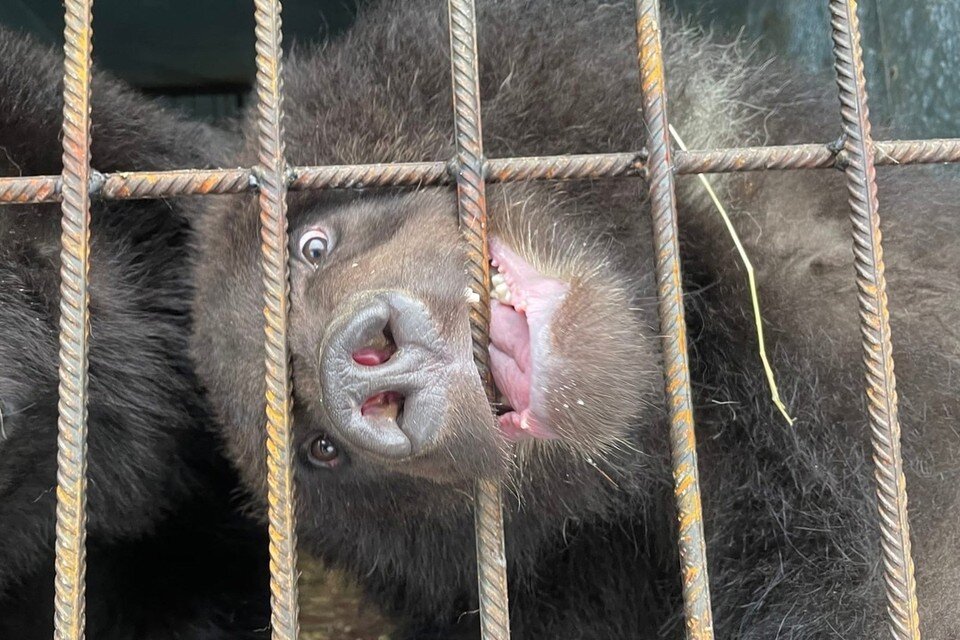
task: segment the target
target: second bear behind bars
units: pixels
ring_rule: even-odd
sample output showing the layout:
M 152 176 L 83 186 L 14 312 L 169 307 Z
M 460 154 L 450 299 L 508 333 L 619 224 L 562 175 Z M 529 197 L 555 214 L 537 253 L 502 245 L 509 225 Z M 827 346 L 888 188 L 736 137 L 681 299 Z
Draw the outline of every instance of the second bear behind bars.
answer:
M 477 476 L 505 477 L 507 542 L 514 638 L 679 638 L 682 620 L 646 188 L 638 178 L 613 181 L 488 187 L 495 280 L 490 356 L 502 403 L 491 412 L 472 367 L 464 247 L 457 230 L 454 195 L 450 188 L 290 195 L 291 334 L 301 541 L 330 561 L 355 572 L 372 596 L 407 619 L 409 638 L 477 633 L 471 487 Z M 687 306 L 717 638 L 881 638 L 885 618 L 846 197 L 842 174 L 827 171 L 716 178 L 756 266 L 773 363 L 796 424 L 790 428 L 771 404 L 757 353 L 745 275 L 714 210 L 693 178 L 678 181 Z M 927 251 L 933 233 L 940 247 L 957 246 L 957 181 L 902 168 L 882 179 L 893 307 L 923 621 L 928 638 L 956 638 L 957 528 L 957 433 L 949 427 L 960 409 L 949 372 L 958 366 L 958 254 Z M 487 153 L 492 157 L 633 149 L 642 145 L 632 3 L 512 1 L 478 3 L 484 128 Z M 454 155 L 446 24 L 440 0 L 380 3 L 340 42 L 294 56 L 286 71 L 288 159 L 302 165 L 443 159 Z M 241 197 L 208 202 L 202 225 L 194 351 L 232 450 L 251 488 L 263 488 L 262 295 L 256 201 Z M 712 39 L 673 27 L 665 39 L 673 124 L 696 148 L 815 141 L 834 137 L 840 126 L 836 98 Z M 256 125 L 251 117 L 245 163 L 255 163 Z

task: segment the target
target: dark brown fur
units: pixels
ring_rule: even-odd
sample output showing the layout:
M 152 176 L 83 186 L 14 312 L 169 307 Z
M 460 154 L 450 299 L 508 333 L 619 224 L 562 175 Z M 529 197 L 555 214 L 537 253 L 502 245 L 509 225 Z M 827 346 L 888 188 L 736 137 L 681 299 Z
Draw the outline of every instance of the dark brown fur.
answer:
M 454 195 L 449 189 L 291 195 L 291 332 L 301 540 L 330 561 L 353 571 L 380 602 L 408 617 L 410 637 L 450 637 L 454 628 L 476 629 L 470 480 L 503 469 L 507 482 L 507 540 L 514 632 L 516 638 L 673 638 L 681 635 L 678 571 L 660 364 L 648 205 L 643 181 L 631 179 L 567 184 L 487 186 L 493 230 L 544 272 L 569 280 L 573 287 L 563 309 L 554 396 L 561 441 L 527 444 L 505 457 L 489 412 L 477 407 L 477 387 L 463 386 L 436 448 L 403 463 L 385 462 L 345 443 L 322 411 L 317 352 L 349 296 L 368 289 L 401 288 L 427 303 L 443 336 L 468 358 L 463 247 L 457 236 Z M 771 404 L 758 357 L 745 274 L 718 217 L 693 177 L 678 180 L 687 307 L 717 638 L 875 638 L 882 634 L 883 600 L 845 187 L 841 173 L 821 172 L 752 174 L 714 179 L 756 265 L 770 352 L 783 395 L 798 422 L 789 428 Z M 880 174 L 896 350 L 924 631 L 927 638 L 956 639 L 958 491 L 955 373 L 958 361 L 957 181 L 945 172 L 900 169 Z M 636 149 L 642 145 L 632 8 L 627 2 L 513 0 L 479 3 L 481 80 L 486 151 L 490 157 Z M 288 157 L 295 165 L 432 160 L 453 155 L 447 34 L 442 2 L 389 2 L 361 17 L 351 34 L 323 48 L 295 53 L 286 72 Z M 263 490 L 262 297 L 255 202 L 233 197 L 210 205 L 200 230 L 194 353 L 236 460 L 252 488 Z M 740 48 L 670 24 L 665 39 L 671 120 L 692 147 L 822 141 L 838 134 L 836 98 L 783 67 L 750 59 Z M 316 272 L 296 260 L 300 231 L 319 224 L 338 231 L 339 244 Z M 314 469 L 305 450 L 324 431 L 340 446 L 345 463 L 335 469 Z M 247 151 L 239 161 L 253 163 L 257 128 L 250 119 Z
M 205 639 L 251 637 L 265 625 L 264 539 L 261 532 L 234 511 L 235 475 L 219 454 L 219 444 L 208 428 L 209 414 L 187 357 L 190 289 L 185 248 L 189 225 L 180 202 L 154 201 L 94 202 L 91 207 L 90 328 L 88 475 L 88 549 L 87 635 L 106 640 L 157 638 Z M 0 634 L 0 638 L 51 638 L 53 618 L 53 556 L 55 516 L 60 239 L 60 207 L 54 203 L 0 208 Z M 19 34 L 0 28 L 0 176 L 49 175 L 61 173 L 62 57 Z M 171 169 L 213 165 L 224 147 L 222 136 L 148 103 L 118 82 L 97 72 L 93 81 L 92 163 L 100 171 Z

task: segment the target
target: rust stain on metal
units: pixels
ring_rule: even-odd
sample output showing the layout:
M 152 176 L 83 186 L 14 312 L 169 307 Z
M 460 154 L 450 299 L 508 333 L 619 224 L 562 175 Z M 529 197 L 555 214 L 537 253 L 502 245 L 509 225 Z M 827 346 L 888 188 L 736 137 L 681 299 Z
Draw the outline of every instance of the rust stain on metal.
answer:
M 128 172 L 106 175 L 100 196 L 107 199 L 139 199 L 195 195 L 238 193 L 250 190 L 252 170 L 247 169 L 217 170 L 182 170 L 159 172 Z
M 408 163 L 299 167 L 294 169 L 294 178 L 290 185 L 291 190 L 301 190 L 341 188 L 365 188 L 391 186 L 425 186 L 451 183 L 447 164 L 442 162 L 423 162 L 421 163 Z
M 868 409 L 873 443 L 889 626 L 892 637 L 898 640 L 920 640 L 918 606 L 908 522 L 906 485 L 902 464 L 896 386 L 887 301 L 874 159 L 876 154 L 872 138 L 855 0 L 831 0 L 830 7 L 837 78 L 845 138 L 844 151 L 847 156 L 846 171 L 854 241 L 862 340 L 866 370 Z
M 627 176 L 639 176 L 643 166 L 642 160 L 645 156 L 645 152 L 634 152 L 594 154 L 582 154 L 555 156 L 520 158 L 492 159 L 485 163 L 485 176 L 489 182 L 504 182 L 538 180 L 564 180 L 609 178 Z
M 448 8 L 453 97 L 456 134 L 456 178 L 461 231 L 467 243 L 468 261 L 467 269 L 474 300 L 471 304 L 470 319 L 474 359 L 489 401 L 494 400 L 494 388 L 489 365 L 489 351 L 490 283 L 483 151 L 476 34 L 477 30 L 474 0 L 449 0 Z M 502 494 L 498 481 L 480 479 L 475 486 L 475 520 L 481 633 L 484 640 L 507 640 L 510 636 L 508 596 L 504 543 Z
M 60 191 L 61 187 L 61 178 L 57 176 L 33 176 L 31 177 L 0 178 L 0 204 L 23 204 L 61 201 Z
M 261 225 L 265 332 L 267 489 L 271 603 L 271 632 L 273 640 L 295 640 L 299 637 L 295 496 L 292 443 L 292 400 L 287 342 L 289 291 L 288 243 L 286 209 L 287 174 L 284 153 L 281 62 L 281 6 L 279 0 L 255 0 L 255 9 L 259 150 L 257 171 Z
M 584 154 L 490 159 L 483 163 L 486 182 L 497 183 L 546 180 L 551 181 L 608 179 L 633 176 L 646 177 L 646 150 L 615 153 Z M 845 168 L 846 151 L 837 153 L 826 144 L 803 144 L 799 145 L 678 151 L 673 156 L 673 170 L 677 174 L 720 173 L 773 170 Z M 90 195 L 95 199 L 152 199 L 166 197 L 239 193 L 258 189 L 251 168 L 232 169 L 143 172 L 122 172 L 105 175 L 102 190 Z M 293 167 L 288 184 L 289 190 L 346 189 L 381 187 L 415 187 L 451 184 L 456 180 L 449 172 L 448 161 Z M 960 162 L 960 139 L 876 141 L 874 155 L 875 165 L 904 165 Z M 0 204 L 23 204 L 61 201 L 61 180 L 60 176 L 26 176 L 22 177 L 0 177 Z
M 670 438 L 679 528 L 678 542 L 680 550 L 684 611 L 688 638 L 692 640 L 712 640 L 713 624 L 709 588 L 693 419 L 680 267 L 676 204 L 668 129 L 667 98 L 663 72 L 663 57 L 660 36 L 658 0 L 637 0 L 637 39 L 644 124 L 647 133 L 649 186 L 652 207 L 661 333 L 663 337 L 663 348 L 666 396 L 670 418 Z
M 89 328 L 89 294 L 88 290 L 90 226 L 90 93 L 92 14 L 92 0 L 66 0 L 65 5 L 64 79 L 61 268 L 59 399 L 57 462 L 54 637 L 58 640 L 83 640 L 85 629 L 87 410 Z
M 643 60 L 643 56 L 640 52 L 639 63 L 645 66 L 643 83 L 651 85 L 658 85 L 663 88 L 664 79 L 663 60 L 662 54 Z M 658 41 L 660 31 L 658 9 L 654 7 L 653 11 L 644 11 L 638 1 L 637 6 L 638 12 L 636 26 L 637 34 L 655 34 Z

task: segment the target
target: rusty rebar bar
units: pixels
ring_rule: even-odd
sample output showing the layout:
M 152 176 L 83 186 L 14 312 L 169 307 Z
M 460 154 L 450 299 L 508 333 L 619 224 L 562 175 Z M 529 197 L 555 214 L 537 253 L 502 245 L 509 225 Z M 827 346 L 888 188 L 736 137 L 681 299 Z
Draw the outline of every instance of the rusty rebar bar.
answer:
M 456 135 L 456 178 L 461 232 L 467 243 L 468 261 L 467 270 L 473 295 L 469 314 L 474 360 L 489 401 L 494 401 L 494 389 L 489 360 L 490 278 L 481 117 L 477 52 L 477 28 L 474 0 L 449 0 L 448 7 L 454 116 Z M 501 488 L 497 480 L 479 479 L 475 487 L 475 528 L 481 634 L 484 640 L 506 640 L 510 638 L 508 594 L 503 526 L 503 508 Z
M 889 625 L 892 636 L 898 640 L 920 640 L 918 607 L 908 523 L 906 484 L 902 466 L 896 387 L 883 258 L 874 156 L 858 21 L 855 0 L 831 0 L 830 7 L 836 69 L 847 158 L 846 174 L 852 222 L 863 350 L 866 369 L 867 396 L 874 456 Z
M 694 428 L 682 288 L 675 189 L 668 127 L 667 96 L 661 40 L 658 0 L 637 0 L 637 40 L 643 114 L 649 154 L 648 175 L 653 223 L 660 326 L 663 343 L 663 358 L 666 398 L 669 411 L 671 453 L 675 494 L 678 512 L 678 534 L 686 631 L 689 640 L 713 640 L 713 627 Z
M 203 195 L 239 193 L 252 189 L 256 184 L 252 177 L 252 171 L 247 169 L 223 169 L 194 171 L 182 170 L 159 172 L 130 172 L 104 175 L 102 186 L 97 195 L 106 199 L 143 199 L 169 197 L 188 195 Z
M 30 176 L 28 177 L 14 177 L 0 178 L 0 204 L 22 204 L 52 202 L 62 202 L 62 176 Z
M 61 274 L 57 480 L 54 637 L 58 640 L 82 640 L 85 632 L 87 414 L 89 328 L 90 168 L 92 20 L 92 0 L 67 0 L 65 4 L 63 114 L 63 138 Z
M 804 144 L 763 147 L 747 147 L 700 151 L 696 150 L 678 151 L 674 154 L 674 171 L 678 174 L 721 173 L 751 171 L 794 169 L 820 169 L 836 167 L 838 153 L 827 144 Z
M 564 155 L 535 157 L 521 157 L 487 160 L 484 169 L 487 181 L 496 183 L 542 180 L 600 179 L 617 177 L 642 175 L 646 151 L 636 152 Z
M 292 170 L 294 178 L 290 186 L 293 190 L 364 188 L 395 186 L 419 187 L 453 183 L 449 165 L 445 162 L 432 162 L 381 164 L 324 166 L 316 167 L 297 167 Z
M 711 150 L 691 150 L 687 152 L 677 151 L 674 157 L 674 171 L 679 174 L 718 173 L 771 170 L 813 169 L 842 168 L 846 166 L 846 152 L 836 153 L 833 143 L 731 148 Z M 878 142 L 874 144 L 873 155 L 875 165 L 897 165 L 951 163 L 960 162 L 960 139 L 929 139 L 925 140 L 897 140 Z
M 960 139 L 954 138 L 941 138 L 921 140 L 897 140 L 874 142 L 874 165 L 898 165 L 948 163 L 955 163 L 960 162 Z
M 255 0 L 256 41 L 256 86 L 258 101 L 258 142 L 259 148 L 257 174 L 260 190 L 259 199 L 261 226 L 265 329 L 267 489 L 271 603 L 271 630 L 273 640 L 297 640 L 299 634 L 297 572 L 297 547 L 292 432 L 292 400 L 287 339 L 289 292 L 288 237 L 286 209 L 287 178 L 283 135 L 283 120 L 281 3 L 277 0 Z
M 258 189 L 258 180 L 250 168 L 111 173 L 103 176 L 101 185 L 90 193 L 94 199 L 145 199 L 184 196 L 240 193 Z M 844 165 L 845 151 L 839 155 L 826 143 L 780 146 L 725 148 L 710 150 L 676 151 L 673 157 L 673 169 L 675 174 L 721 173 L 772 170 L 825 169 Z M 645 150 L 627 152 L 488 159 L 484 164 L 485 182 L 496 183 L 547 180 L 607 179 L 643 175 L 647 154 Z M 455 183 L 451 162 L 431 161 L 427 162 L 292 167 L 288 172 L 289 190 L 348 189 L 383 187 L 419 187 Z M 876 166 L 946 163 L 960 163 L 960 139 L 930 139 L 875 142 L 874 161 Z M 61 201 L 61 176 L 0 177 L 0 204 L 20 204 Z

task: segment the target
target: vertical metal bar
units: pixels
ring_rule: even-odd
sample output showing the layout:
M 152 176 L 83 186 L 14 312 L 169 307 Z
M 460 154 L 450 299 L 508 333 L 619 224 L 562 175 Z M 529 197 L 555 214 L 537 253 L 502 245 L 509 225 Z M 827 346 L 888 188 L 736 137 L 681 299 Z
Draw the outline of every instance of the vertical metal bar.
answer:
M 65 35 L 62 203 L 60 337 L 58 448 L 54 635 L 57 640 L 83 640 L 85 625 L 86 499 L 89 306 L 88 276 L 89 272 L 91 80 L 92 33 L 92 0 L 66 0 L 65 5 Z
M 637 36 L 644 123 L 647 135 L 649 182 L 654 231 L 660 326 L 663 342 L 665 386 L 671 424 L 670 435 L 675 493 L 678 510 L 680 556 L 687 637 L 693 640 L 713 639 L 713 629 L 692 408 L 679 253 L 677 213 L 667 114 L 667 101 L 661 40 L 658 0 L 637 0 Z
M 458 169 L 457 184 L 461 229 L 468 246 L 470 285 L 474 294 L 470 314 L 474 359 L 488 397 L 493 400 L 493 385 L 489 365 L 489 291 L 490 283 L 483 159 L 475 8 L 473 0 L 448 0 L 453 91 Z M 481 479 L 475 487 L 475 521 L 481 630 L 483 639 L 506 640 L 510 637 L 507 579 L 504 544 L 502 495 L 499 483 Z
M 836 69 L 848 162 L 846 173 L 853 228 L 855 262 L 867 388 L 867 395 L 874 456 L 889 622 L 892 636 L 900 640 L 920 640 L 919 618 L 907 512 L 907 496 L 902 464 L 896 388 L 884 269 L 874 157 L 857 13 L 855 0 L 831 0 L 830 7 Z
M 257 169 L 260 186 L 260 196 L 263 278 L 265 294 L 266 431 L 271 602 L 272 606 L 271 626 L 273 640 L 296 640 L 299 634 L 297 576 L 297 545 L 292 446 L 292 400 L 287 342 L 289 289 L 288 234 L 286 212 L 287 173 L 284 154 L 281 61 L 281 3 L 277 0 L 255 0 L 256 42 L 256 84 L 258 103 L 259 152 Z

